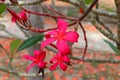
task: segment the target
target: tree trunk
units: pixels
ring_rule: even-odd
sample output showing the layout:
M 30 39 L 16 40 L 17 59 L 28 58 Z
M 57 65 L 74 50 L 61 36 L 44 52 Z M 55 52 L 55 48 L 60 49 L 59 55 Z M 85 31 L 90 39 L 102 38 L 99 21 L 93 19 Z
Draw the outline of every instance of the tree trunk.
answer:
M 120 41 L 120 0 L 115 0 L 116 8 L 118 18 L 118 22 L 117 33 L 118 40 Z M 116 43 L 119 50 L 120 50 L 120 43 Z

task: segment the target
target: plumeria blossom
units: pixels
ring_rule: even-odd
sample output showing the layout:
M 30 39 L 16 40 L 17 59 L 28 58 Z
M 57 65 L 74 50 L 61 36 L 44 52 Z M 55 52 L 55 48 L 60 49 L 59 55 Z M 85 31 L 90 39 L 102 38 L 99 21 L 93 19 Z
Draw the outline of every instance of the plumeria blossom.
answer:
M 16 22 L 17 20 L 21 20 L 25 22 L 27 21 L 27 17 L 25 12 L 23 11 L 18 14 L 17 15 L 16 13 L 17 17 L 13 16 L 12 18 L 12 22 Z
M 54 64 L 49 68 L 50 71 L 51 69 L 51 71 L 56 69 L 57 66 L 61 66 L 60 67 L 64 72 L 67 68 L 67 64 L 70 64 L 70 60 L 67 55 L 62 55 L 61 53 L 57 53 L 56 56 L 51 59 L 50 62 L 50 63 Z
M 27 74 L 30 69 L 31 68 L 36 65 L 39 65 L 37 66 L 41 69 L 45 68 L 45 67 L 47 63 L 43 61 L 45 59 L 46 53 L 45 51 L 34 50 L 34 55 L 33 56 L 31 55 L 25 55 L 22 57 L 28 60 L 32 61 L 32 62 L 27 68 L 26 70 Z
M 61 19 L 58 19 L 57 26 L 58 24 L 58 29 L 57 30 L 53 30 L 48 33 L 47 35 L 50 35 L 50 37 L 46 39 L 46 40 L 42 42 L 41 46 L 41 50 L 42 49 L 49 44 L 50 44 L 55 41 L 58 42 L 56 44 L 57 48 L 61 53 L 66 55 L 70 53 L 70 49 L 68 43 L 69 42 L 77 42 L 78 40 L 79 34 L 77 32 L 71 31 L 66 32 L 66 31 L 68 27 L 68 22 L 65 21 Z

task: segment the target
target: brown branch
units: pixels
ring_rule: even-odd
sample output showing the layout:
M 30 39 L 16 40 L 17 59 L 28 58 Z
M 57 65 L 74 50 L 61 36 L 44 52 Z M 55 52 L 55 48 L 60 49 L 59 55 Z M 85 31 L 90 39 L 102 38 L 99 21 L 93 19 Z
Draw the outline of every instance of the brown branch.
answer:
M 39 12 L 35 12 L 27 10 L 24 8 L 20 6 L 21 9 L 28 13 L 40 16 L 50 17 L 55 18 L 61 18 L 70 20 L 75 21 L 77 21 L 77 18 L 64 16 L 56 16 L 48 14 L 41 13 Z
M 85 12 L 79 19 L 80 23 L 81 21 L 82 20 L 87 16 L 94 6 L 98 1 L 99 0 L 94 0 Z
M 96 59 L 92 59 L 86 58 L 85 57 L 84 62 L 88 62 L 93 63 L 91 62 L 98 63 L 109 63 L 116 64 L 120 63 L 120 60 L 109 60 L 103 59 L 105 60 Z M 70 58 L 74 60 L 81 60 L 81 58 L 71 56 Z
M 84 28 L 80 22 L 79 24 L 83 32 L 84 36 L 85 43 L 85 47 L 82 59 L 84 60 L 84 56 L 85 57 L 88 45 L 88 43 L 86 33 L 84 29 Z
M 19 6 L 17 5 L 22 6 L 26 6 L 31 5 L 42 4 L 40 3 L 44 2 L 48 0 L 40 0 L 36 1 L 27 3 L 17 4 L 9 4 L 7 3 L 8 6 Z
M 95 19 L 95 18 L 91 16 L 93 19 L 92 18 L 91 22 L 94 26 L 96 29 L 97 29 L 105 36 L 109 39 L 115 42 L 120 43 L 120 42 L 117 38 L 117 37 L 110 34 L 101 28 L 100 24 L 99 26 L 98 24 Z
M 64 15 L 50 7 L 51 6 L 47 6 L 48 9 L 53 12 L 61 16 L 66 16 Z
M 97 20 L 98 19 L 95 19 L 99 22 L 97 23 L 101 24 L 109 33 L 110 34 L 113 36 L 115 36 L 111 30 L 108 28 L 111 26 L 109 26 L 102 21 L 102 19 Z

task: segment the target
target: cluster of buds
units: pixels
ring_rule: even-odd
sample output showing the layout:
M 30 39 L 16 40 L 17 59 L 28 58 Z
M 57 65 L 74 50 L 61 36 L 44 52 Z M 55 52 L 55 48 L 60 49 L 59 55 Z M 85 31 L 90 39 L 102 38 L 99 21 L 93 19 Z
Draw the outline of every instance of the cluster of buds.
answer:
M 50 30 L 50 31 L 45 34 L 46 39 L 41 43 L 40 48 L 39 50 L 34 50 L 34 55 L 25 55 L 22 57 L 28 60 L 29 60 L 33 62 L 27 67 L 26 72 L 28 72 L 33 66 L 38 65 L 40 72 L 39 70 L 39 74 L 41 71 L 44 76 L 44 67 L 45 69 L 48 63 L 52 64 L 52 66 L 48 68 L 50 69 L 48 70 L 52 71 L 55 70 L 58 66 L 64 71 L 66 70 L 68 65 L 72 65 L 70 63 L 69 55 L 71 54 L 71 50 L 69 46 L 69 43 L 79 42 L 78 41 L 79 34 L 77 32 L 73 31 L 66 31 L 68 27 L 68 22 L 64 20 L 60 19 L 57 20 L 57 26 L 59 26 L 55 29 Z M 24 28 L 25 28 L 29 27 L 25 24 L 27 24 L 29 19 L 28 18 L 25 12 L 23 11 L 18 14 L 17 14 L 13 11 L 9 9 L 8 10 L 12 15 L 12 22 L 16 22 L 20 24 L 21 26 L 22 24 Z M 57 52 L 55 56 L 48 61 L 50 62 L 45 62 L 44 60 L 46 56 L 46 51 L 44 51 L 44 49 L 47 45 L 51 45 L 52 47 L 56 48 L 58 52 Z M 55 42 L 55 44 L 52 43 Z

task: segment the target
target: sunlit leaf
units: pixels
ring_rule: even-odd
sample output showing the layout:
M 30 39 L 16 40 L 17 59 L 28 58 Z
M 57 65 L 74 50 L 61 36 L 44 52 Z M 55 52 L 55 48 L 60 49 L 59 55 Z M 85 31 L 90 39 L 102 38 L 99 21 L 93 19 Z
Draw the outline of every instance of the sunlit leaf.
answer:
M 85 4 L 89 5 L 93 0 L 84 0 L 85 2 Z
M 2 3 L 0 3 L 0 14 L 1 14 L 6 10 L 7 6 L 6 4 Z
M 104 42 L 108 44 L 116 54 L 120 55 L 120 52 L 115 45 L 112 45 L 114 44 L 109 41 L 104 39 Z
M 16 51 L 19 46 L 21 42 L 21 40 L 17 39 L 18 40 L 13 40 L 10 44 L 10 51 L 12 54 Z
M 36 44 L 37 42 L 42 40 L 43 39 L 43 35 L 41 34 L 34 36 L 29 38 L 26 40 L 19 46 L 18 51 L 20 51 L 24 49 L 28 48 Z

